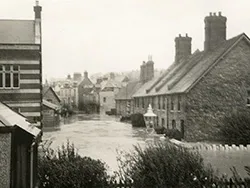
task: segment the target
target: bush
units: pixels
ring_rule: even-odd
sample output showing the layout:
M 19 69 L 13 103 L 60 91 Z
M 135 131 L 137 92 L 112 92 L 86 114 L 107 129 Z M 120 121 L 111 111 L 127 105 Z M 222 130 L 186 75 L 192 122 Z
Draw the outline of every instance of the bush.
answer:
M 177 140 L 181 141 L 181 140 L 183 137 L 181 132 L 177 129 L 166 129 L 165 132 L 165 137 L 167 137 L 171 139 L 173 138 Z
M 167 187 L 176 188 L 191 188 L 200 187 L 206 181 L 213 177 L 213 171 L 211 167 L 204 166 L 203 160 L 201 156 L 197 153 L 191 153 L 186 149 L 179 147 L 173 145 L 168 143 L 163 144 L 159 142 L 156 146 L 150 145 L 143 150 L 140 146 L 135 146 L 135 153 L 125 153 L 122 157 L 118 158 L 119 164 L 119 171 L 117 172 L 118 176 L 123 178 L 123 180 L 134 180 L 134 187 L 139 188 L 149 187 L 152 188 L 156 187 L 159 188 Z
M 134 113 L 136 114 L 132 114 L 131 117 L 131 123 L 133 127 L 146 127 L 146 126 L 143 114 L 139 113 Z
M 58 152 L 51 149 L 44 149 L 43 156 L 39 156 L 38 167 L 38 176 L 40 184 L 40 188 L 81 188 L 86 187 L 90 188 L 95 187 L 101 187 L 111 178 L 107 174 L 107 172 L 105 164 L 99 160 L 95 160 L 88 157 L 82 157 L 78 155 L 74 146 L 68 142 L 66 146 L 62 145 L 61 149 L 58 149 Z
M 244 112 L 238 112 L 236 113 L 232 113 L 231 115 L 225 116 L 225 118 L 223 120 L 222 125 L 220 129 L 220 135 L 223 141 L 228 144 L 237 144 L 235 145 L 243 144 L 245 145 L 250 143 L 250 136 L 249 138 L 250 132 L 250 113 Z
M 154 128 L 156 133 L 159 134 L 164 134 L 166 129 L 163 127 L 156 127 Z

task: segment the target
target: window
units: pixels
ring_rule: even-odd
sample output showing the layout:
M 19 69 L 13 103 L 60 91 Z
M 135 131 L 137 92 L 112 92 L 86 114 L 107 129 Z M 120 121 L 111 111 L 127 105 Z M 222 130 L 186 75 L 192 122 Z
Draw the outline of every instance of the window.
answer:
M 8 88 L 19 88 L 20 83 L 19 82 L 20 78 L 20 74 L 19 67 L 18 65 L 0 65 L 0 88 L 4 89 Z
M 161 103 L 160 105 L 161 101 L 161 99 L 160 101 L 161 97 L 159 95 L 158 98 L 158 109 L 162 108 L 161 107 Z
M 172 128 L 175 129 L 176 129 L 176 121 L 174 120 L 172 120 Z
M 145 108 L 144 102 L 144 98 L 142 98 L 142 108 Z
M 166 107 L 166 103 L 165 105 L 166 101 L 166 97 L 163 97 L 162 100 L 163 101 L 162 105 L 162 109 L 164 109 L 165 111 Z
M 47 99 L 47 101 L 52 103 L 52 99 Z
M 247 105 L 250 105 L 250 89 L 248 90 L 247 91 Z
M 106 97 L 103 97 L 103 101 L 105 104 L 106 100 Z
M 181 109 L 181 96 L 178 96 L 178 111 L 182 110 Z
M 174 109 L 174 99 L 175 98 L 171 97 L 171 111 L 175 110 Z
M 165 120 L 166 119 L 162 118 L 162 126 L 165 126 Z
M 151 100 L 152 100 L 151 105 L 153 109 L 154 107 L 154 97 L 152 97 Z

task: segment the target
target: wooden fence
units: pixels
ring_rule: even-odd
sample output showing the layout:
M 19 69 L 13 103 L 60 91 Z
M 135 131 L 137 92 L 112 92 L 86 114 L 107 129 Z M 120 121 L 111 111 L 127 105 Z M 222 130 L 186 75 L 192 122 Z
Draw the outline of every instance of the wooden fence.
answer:
M 250 179 L 241 179 L 237 180 L 229 179 L 221 179 L 219 180 L 211 180 L 204 182 L 197 182 L 197 186 L 194 187 L 207 188 L 250 188 Z M 132 181 L 128 181 L 126 182 L 118 181 L 120 182 L 115 181 L 115 182 L 110 183 L 102 188 L 135 188 Z M 156 184 L 155 188 L 169 188 L 167 187 L 157 187 L 157 185 Z M 152 188 L 154 188 L 153 186 Z M 215 183 L 212 183 L 213 182 Z

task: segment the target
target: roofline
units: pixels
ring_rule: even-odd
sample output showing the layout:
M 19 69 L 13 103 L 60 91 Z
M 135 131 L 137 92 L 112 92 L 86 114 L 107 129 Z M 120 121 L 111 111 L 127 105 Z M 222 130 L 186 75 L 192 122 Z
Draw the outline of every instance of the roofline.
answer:
M 61 101 L 61 100 L 57 94 L 55 92 L 51 86 L 50 85 L 46 92 L 42 94 L 45 95 L 48 91 L 50 89 L 51 89 L 53 93 L 59 101 L 60 103 Z
M 36 20 L 28 19 L 0 19 L 0 21 L 34 21 Z
M 13 110 L 12 109 L 12 108 L 2 101 L 0 101 L 0 103 L 1 103 L 6 106 L 6 107 L 10 109 L 17 114 L 25 118 L 27 122 L 27 118 L 23 115 L 20 113 Z M 30 122 L 29 121 L 29 123 L 30 123 Z
M 33 43 L 0 43 L 0 45 L 4 45 L 17 46 L 27 45 L 36 46 L 41 46 L 41 44 Z
M 212 68 L 229 53 L 235 46 L 238 42 L 242 40 L 242 38 L 246 38 L 249 43 L 250 43 L 250 40 L 248 36 L 244 33 L 242 33 L 239 39 L 233 43 L 230 47 L 225 50 L 215 61 L 201 76 L 186 89 L 187 90 L 183 92 L 188 93 L 202 78 L 211 71 Z

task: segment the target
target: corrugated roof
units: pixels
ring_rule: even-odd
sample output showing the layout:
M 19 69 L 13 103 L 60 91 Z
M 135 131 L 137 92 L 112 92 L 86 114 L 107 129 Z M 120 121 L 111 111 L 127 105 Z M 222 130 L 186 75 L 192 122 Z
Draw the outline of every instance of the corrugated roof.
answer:
M 207 52 L 203 51 L 201 52 L 197 51 L 191 55 L 188 59 L 177 64 L 172 64 L 167 71 L 157 78 L 144 84 L 132 97 L 148 96 L 168 94 L 177 93 L 181 93 L 185 92 L 196 83 L 196 82 L 206 71 L 210 69 L 214 64 L 217 60 L 219 58 L 237 42 L 243 37 L 247 37 L 244 33 L 225 41 L 220 45 L 213 51 L 209 51 Z
M 134 81 L 136 82 L 130 82 L 124 87 L 122 87 L 118 93 L 115 98 L 117 100 L 121 100 L 132 99 L 132 96 L 142 85 L 143 84 L 138 81 Z
M 17 113 L 12 110 L 6 105 L 0 102 L 0 121 L 3 127 L 4 126 L 17 126 L 21 128 L 25 131 L 34 136 L 35 137 L 37 137 L 41 131 L 41 130 L 36 127 L 28 122 L 25 117 Z
M 35 42 L 35 26 L 34 20 L 0 20 L 0 43 L 9 44 L 34 44 Z

